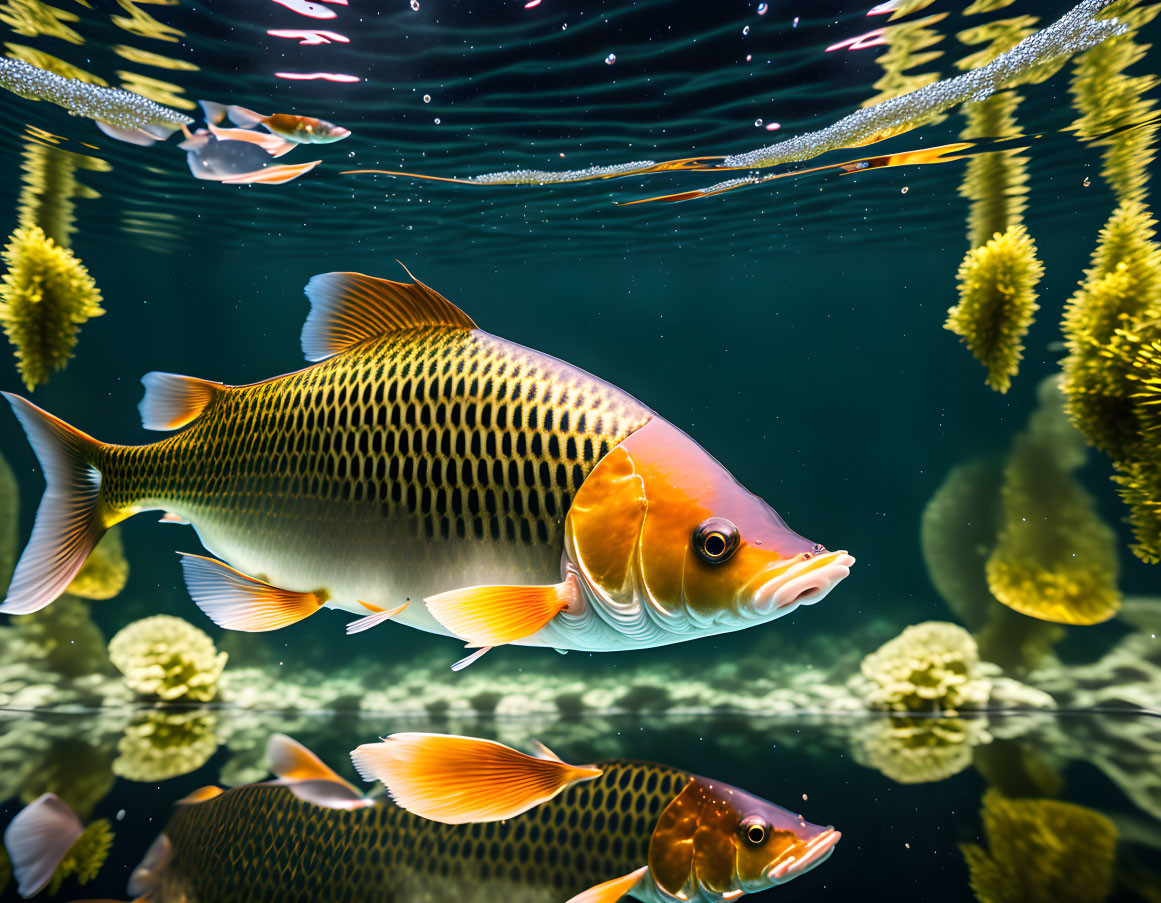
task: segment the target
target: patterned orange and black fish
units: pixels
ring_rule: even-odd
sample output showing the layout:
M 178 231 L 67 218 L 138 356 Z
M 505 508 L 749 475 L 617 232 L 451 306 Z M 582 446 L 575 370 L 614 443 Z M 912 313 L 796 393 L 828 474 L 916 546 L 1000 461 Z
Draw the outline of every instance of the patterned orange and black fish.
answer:
M 687 435 L 618 388 L 554 358 L 486 333 L 458 308 L 420 282 L 399 283 L 352 273 L 314 276 L 305 289 L 312 306 L 301 341 L 311 367 L 251 385 L 233 386 L 168 373 L 149 373 L 140 409 L 146 428 L 181 431 L 153 445 L 125 446 L 100 443 L 15 395 L 7 395 L 43 466 L 48 485 L 34 528 L 0 612 L 19 614 L 39 610 L 61 594 L 107 528 L 143 510 L 164 510 L 163 520 L 191 523 L 213 558 L 185 556 L 182 563 L 191 596 L 214 621 L 227 629 L 274 630 L 329 606 L 362 615 L 350 633 L 392 618 L 412 627 L 461 638 L 479 651 L 505 642 L 598 652 L 657 646 L 761 624 L 825 597 L 855 560 L 801 537 Z
M 730 786 L 663 765 L 615 760 L 584 767 L 569 766 L 544 750 L 538 759 L 489 741 L 438 735 L 400 734 L 352 753 L 362 768 L 383 772 L 396 796 L 416 753 L 442 762 L 424 777 L 442 796 L 459 798 L 453 822 L 428 820 L 385 799 L 353 801 L 344 782 L 291 739 L 276 736 L 270 745 L 304 761 L 295 778 L 231 789 L 203 788 L 181 803 L 129 882 L 128 895 L 149 903 L 230 903 L 246 901 L 363 901 L 498 900 L 534 903 L 612 903 L 626 894 L 649 903 L 718 903 L 795 879 L 829 858 L 841 834 Z M 47 882 L 79 833 L 80 824 L 63 803 L 37 800 L 15 818 L 5 835 L 21 892 L 31 895 Z M 496 821 L 495 798 L 521 811 Z M 327 784 L 334 787 L 334 805 L 327 801 Z

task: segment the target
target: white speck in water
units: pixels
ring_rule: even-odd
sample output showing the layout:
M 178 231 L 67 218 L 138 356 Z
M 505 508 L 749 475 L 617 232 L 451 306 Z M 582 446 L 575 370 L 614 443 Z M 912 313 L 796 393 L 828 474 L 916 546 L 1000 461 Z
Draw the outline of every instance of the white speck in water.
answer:
M 803 801 L 807 801 L 808 799 L 808 795 L 805 793 L 803 793 L 802 796 Z
M 605 59 L 605 64 L 611 65 L 616 62 L 616 57 L 615 53 L 610 53 Z
M 781 128 L 781 123 L 772 121 L 766 124 L 765 129 L 768 131 L 775 131 Z
M 793 19 L 792 28 L 797 28 L 798 25 L 800 20 L 798 16 Z
M 748 62 L 750 62 L 752 59 L 752 55 L 748 54 L 747 53 L 746 60 Z
M 428 93 L 423 96 L 423 102 L 426 104 L 431 102 L 431 97 Z
M 434 124 L 438 125 L 441 124 L 441 118 L 437 117 L 435 118 L 434 119 Z
M 1091 186 L 1091 182 L 1090 178 L 1086 176 L 1083 181 L 1083 186 L 1087 188 Z
M 768 5 L 764 2 L 758 4 L 757 9 L 757 15 L 765 15 L 768 10 Z
M 763 119 L 759 118 L 755 119 L 754 123 L 755 127 L 759 127 L 763 126 Z
M 115 816 L 115 820 L 119 822 L 123 821 L 126 815 L 126 809 L 119 809 Z
M 745 25 L 742 32 L 743 36 L 747 36 L 749 34 L 750 30 L 750 25 Z
M 905 195 L 906 194 L 907 194 L 909 190 L 909 186 L 905 186 L 901 188 L 901 193 Z
M 420 7 L 419 0 L 410 0 L 410 6 L 413 11 L 418 11 Z

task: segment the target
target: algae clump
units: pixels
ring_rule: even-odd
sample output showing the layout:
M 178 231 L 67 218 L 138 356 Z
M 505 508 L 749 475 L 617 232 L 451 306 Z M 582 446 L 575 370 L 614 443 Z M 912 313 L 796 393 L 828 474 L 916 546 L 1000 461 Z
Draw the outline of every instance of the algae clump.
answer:
M 852 752 L 857 763 L 877 770 L 887 778 L 902 784 L 939 782 L 961 772 L 972 764 L 974 747 L 991 739 L 982 723 L 955 718 L 890 718 L 878 718 L 861 726 L 853 736 Z
M 216 732 L 216 718 L 210 712 L 178 712 L 150 711 L 127 728 L 117 747 L 118 755 L 113 764 L 113 772 L 122 778 L 143 783 L 152 783 L 192 772 L 204 765 L 216 752 L 219 742 Z
M 129 565 L 124 555 L 123 545 L 119 527 L 114 526 L 102 538 L 68 587 L 67 592 L 83 598 L 100 600 L 114 597 L 124 588 L 129 572 Z
M 1037 306 L 1035 289 L 1043 273 L 1043 268 L 1036 256 L 1035 244 L 1022 225 L 1015 225 L 1002 234 L 997 234 L 981 247 L 969 252 L 958 270 L 959 302 L 949 310 L 945 327 L 960 336 L 971 352 L 988 370 L 987 385 L 1002 393 L 1006 392 L 1022 358 L 1022 340 L 1032 324 Z
M 20 227 L 13 232 L 2 254 L 8 269 L 0 286 L 0 323 L 15 349 L 21 377 L 28 390 L 47 382 L 53 372 L 63 369 L 72 355 L 80 325 L 91 318 L 103 314 L 100 292 L 84 265 L 69 249 L 61 247 L 38 227 Z
M 961 709 L 980 707 L 987 703 L 990 693 L 990 683 L 981 670 L 976 642 L 964 628 L 947 622 L 931 621 L 907 627 L 900 635 L 863 659 L 860 670 L 869 683 L 865 696 L 868 707 L 899 712 L 955 712 Z
M 88 604 L 77 597 L 65 595 L 51 605 L 37 612 L 19 616 L 13 619 L 14 628 L 35 647 L 37 657 L 53 671 L 67 677 L 82 677 L 96 673 L 106 673 L 111 670 L 104 636 L 92 619 Z
M 1112 891 L 1117 831 L 1110 819 L 1087 807 L 1051 800 L 1006 798 L 990 789 L 983 798 L 982 818 L 988 849 L 975 844 L 960 845 L 969 869 L 972 889 L 980 903 L 1101 903 Z
M 139 694 L 165 701 L 183 700 L 204 702 L 213 699 L 217 691 L 217 684 L 228 657 L 226 653 L 217 651 L 208 635 L 182 619 L 166 615 L 157 615 L 134 622 L 117 633 L 109 643 L 109 657 L 124 676 L 126 684 Z
M 75 876 L 78 883 L 83 885 L 95 879 L 106 859 L 113 842 L 114 836 L 109 820 L 101 819 L 88 826 L 68 851 L 54 872 L 47 889 L 50 895 L 58 893 L 64 880 L 70 876 Z

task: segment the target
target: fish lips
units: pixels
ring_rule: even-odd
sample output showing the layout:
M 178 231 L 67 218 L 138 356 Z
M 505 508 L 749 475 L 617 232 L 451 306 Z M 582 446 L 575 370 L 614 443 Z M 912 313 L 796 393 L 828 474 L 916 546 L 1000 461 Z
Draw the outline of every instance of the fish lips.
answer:
M 830 856 L 842 835 L 832 827 L 828 827 L 812 838 L 792 856 L 771 866 L 766 873 L 766 878 L 770 885 L 779 885 L 791 880 L 818 866 Z
M 796 563 L 786 570 L 761 585 L 754 595 L 752 604 L 755 612 L 760 616 L 769 616 L 775 614 L 785 614 L 799 605 L 815 603 L 822 600 L 837 584 L 847 577 L 855 561 L 854 557 L 843 551 L 829 552 Z

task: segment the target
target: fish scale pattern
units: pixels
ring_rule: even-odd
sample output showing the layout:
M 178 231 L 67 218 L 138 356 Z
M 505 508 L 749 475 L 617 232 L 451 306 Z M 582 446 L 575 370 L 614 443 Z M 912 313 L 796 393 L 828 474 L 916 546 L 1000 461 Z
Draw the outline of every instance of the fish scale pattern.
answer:
M 161 872 L 151 900 L 304 901 L 437 899 L 432 888 L 442 888 L 446 899 L 468 899 L 483 886 L 551 890 L 551 899 L 565 899 L 585 888 L 632 871 L 647 862 L 649 841 L 661 813 L 691 778 L 688 773 L 648 763 L 609 762 L 600 778 L 571 787 L 545 804 L 508 821 L 463 825 L 446 825 L 421 819 L 387 803 L 357 810 L 336 810 L 305 803 L 280 786 L 252 785 L 232 789 L 205 803 L 178 807 L 165 830 L 174 850 Z
M 351 506 L 372 517 L 402 517 L 416 536 L 431 539 L 487 540 L 528 545 L 562 543 L 564 516 L 578 487 L 603 455 L 653 415 L 632 397 L 579 369 L 478 330 L 430 327 L 406 329 L 373 339 L 301 371 L 253 385 L 223 388 L 204 413 L 183 431 L 152 446 L 106 446 L 100 468 L 106 504 L 117 510 L 152 505 L 213 513 L 250 522 L 316 506 L 320 520 Z

